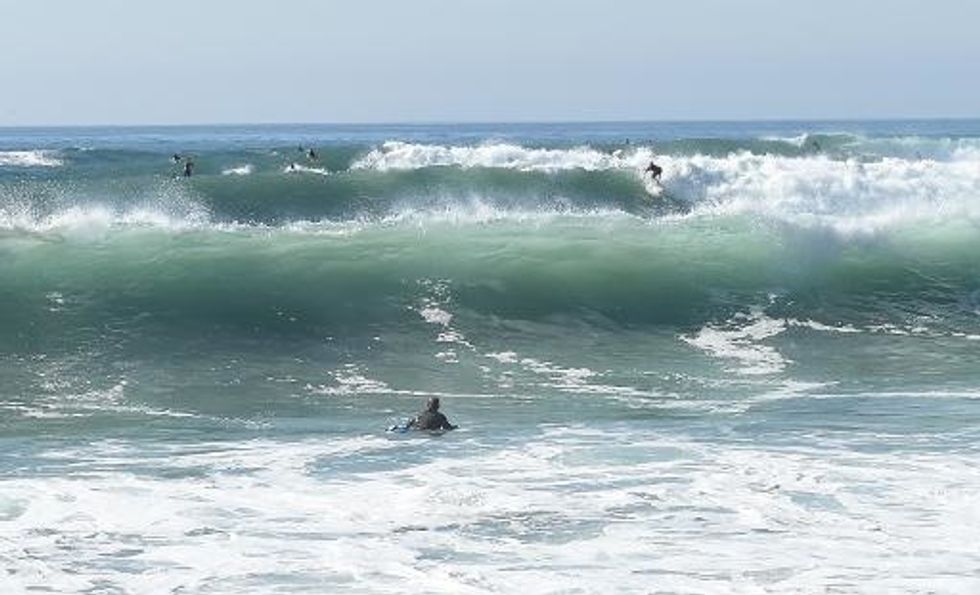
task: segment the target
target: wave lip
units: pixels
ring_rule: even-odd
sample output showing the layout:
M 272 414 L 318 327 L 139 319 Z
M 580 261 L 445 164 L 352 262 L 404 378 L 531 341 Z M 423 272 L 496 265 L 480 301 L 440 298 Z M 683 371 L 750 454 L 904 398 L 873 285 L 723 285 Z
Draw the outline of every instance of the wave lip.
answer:
M 741 153 L 722 158 L 699 156 L 685 158 L 665 157 L 662 161 L 666 191 L 673 196 L 680 196 L 694 206 L 694 214 L 712 216 L 752 215 L 805 227 L 831 228 L 846 235 L 870 233 L 916 222 L 942 223 L 956 220 L 976 222 L 980 217 L 975 200 L 980 194 L 980 169 L 975 161 L 914 161 L 892 158 L 867 163 L 856 160 L 839 161 L 823 157 L 789 158 Z
M 74 206 L 39 217 L 28 210 L 8 210 L 0 209 L 0 231 L 36 233 L 66 232 L 72 231 L 135 227 L 165 229 L 176 231 L 183 231 L 193 229 L 209 229 L 221 230 L 221 226 L 213 223 L 206 209 L 193 205 L 182 210 L 173 209 L 169 210 L 156 208 L 151 205 L 142 205 L 123 210 L 119 210 L 105 205 L 90 205 L 86 206 Z
M 395 141 L 388 141 L 351 164 L 350 170 L 376 170 L 380 171 L 421 169 L 429 167 L 494 168 L 524 171 L 553 171 L 577 169 L 593 171 L 631 167 L 632 163 L 624 160 L 621 152 L 607 153 L 588 147 L 568 149 L 528 148 L 513 144 L 497 143 L 474 146 L 453 146 L 418 144 Z
M 65 164 L 63 161 L 55 156 L 52 151 L 40 150 L 29 150 L 27 151 L 0 151 L 0 167 L 59 167 Z

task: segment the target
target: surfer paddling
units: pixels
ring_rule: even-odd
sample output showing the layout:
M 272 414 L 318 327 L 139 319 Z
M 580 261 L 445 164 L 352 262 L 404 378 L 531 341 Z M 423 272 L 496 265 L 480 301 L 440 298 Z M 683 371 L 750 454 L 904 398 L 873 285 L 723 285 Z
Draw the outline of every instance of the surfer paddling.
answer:
M 452 430 L 458 427 L 449 422 L 445 415 L 439 412 L 440 401 L 438 397 L 433 397 L 428 400 L 425 410 L 408 422 L 407 429 L 424 430 Z

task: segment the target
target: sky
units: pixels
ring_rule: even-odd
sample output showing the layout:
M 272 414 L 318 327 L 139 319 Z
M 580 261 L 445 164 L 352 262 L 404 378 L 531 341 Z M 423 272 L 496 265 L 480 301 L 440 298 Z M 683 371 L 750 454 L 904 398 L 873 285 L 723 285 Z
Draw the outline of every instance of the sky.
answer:
M 134 124 L 447 122 L 980 117 L 980 5 L 977 0 L 355 0 L 279 0 L 170 0 L 163 2 L 131 0 L 0 0 L 0 126 Z

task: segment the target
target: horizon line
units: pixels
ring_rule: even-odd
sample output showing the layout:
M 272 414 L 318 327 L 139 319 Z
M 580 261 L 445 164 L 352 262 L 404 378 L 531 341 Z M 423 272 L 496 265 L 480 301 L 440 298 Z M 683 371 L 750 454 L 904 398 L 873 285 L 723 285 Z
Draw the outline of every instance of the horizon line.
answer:
M 786 117 L 762 118 L 705 118 L 631 119 L 561 120 L 432 120 L 339 122 L 319 121 L 263 121 L 247 122 L 241 121 L 182 123 L 137 123 L 121 124 L 117 123 L 65 124 L 0 124 L 0 130 L 26 129 L 83 128 L 174 128 L 255 126 L 260 127 L 289 126 L 381 127 L 388 126 L 420 126 L 535 125 L 630 124 L 756 123 L 782 123 L 893 122 L 964 121 L 980 120 L 980 115 L 972 116 L 937 116 L 853 117 L 818 117 L 808 118 Z

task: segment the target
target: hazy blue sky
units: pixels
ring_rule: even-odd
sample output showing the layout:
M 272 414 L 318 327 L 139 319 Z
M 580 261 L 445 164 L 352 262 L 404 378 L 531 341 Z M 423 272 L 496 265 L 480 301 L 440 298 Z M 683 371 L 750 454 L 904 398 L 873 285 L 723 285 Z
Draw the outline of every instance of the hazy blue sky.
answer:
M 258 2 L 225 0 L 0 0 L 0 125 L 261 122 L 356 122 L 891 117 L 980 116 L 980 0 L 553 0 L 292 0 Z

